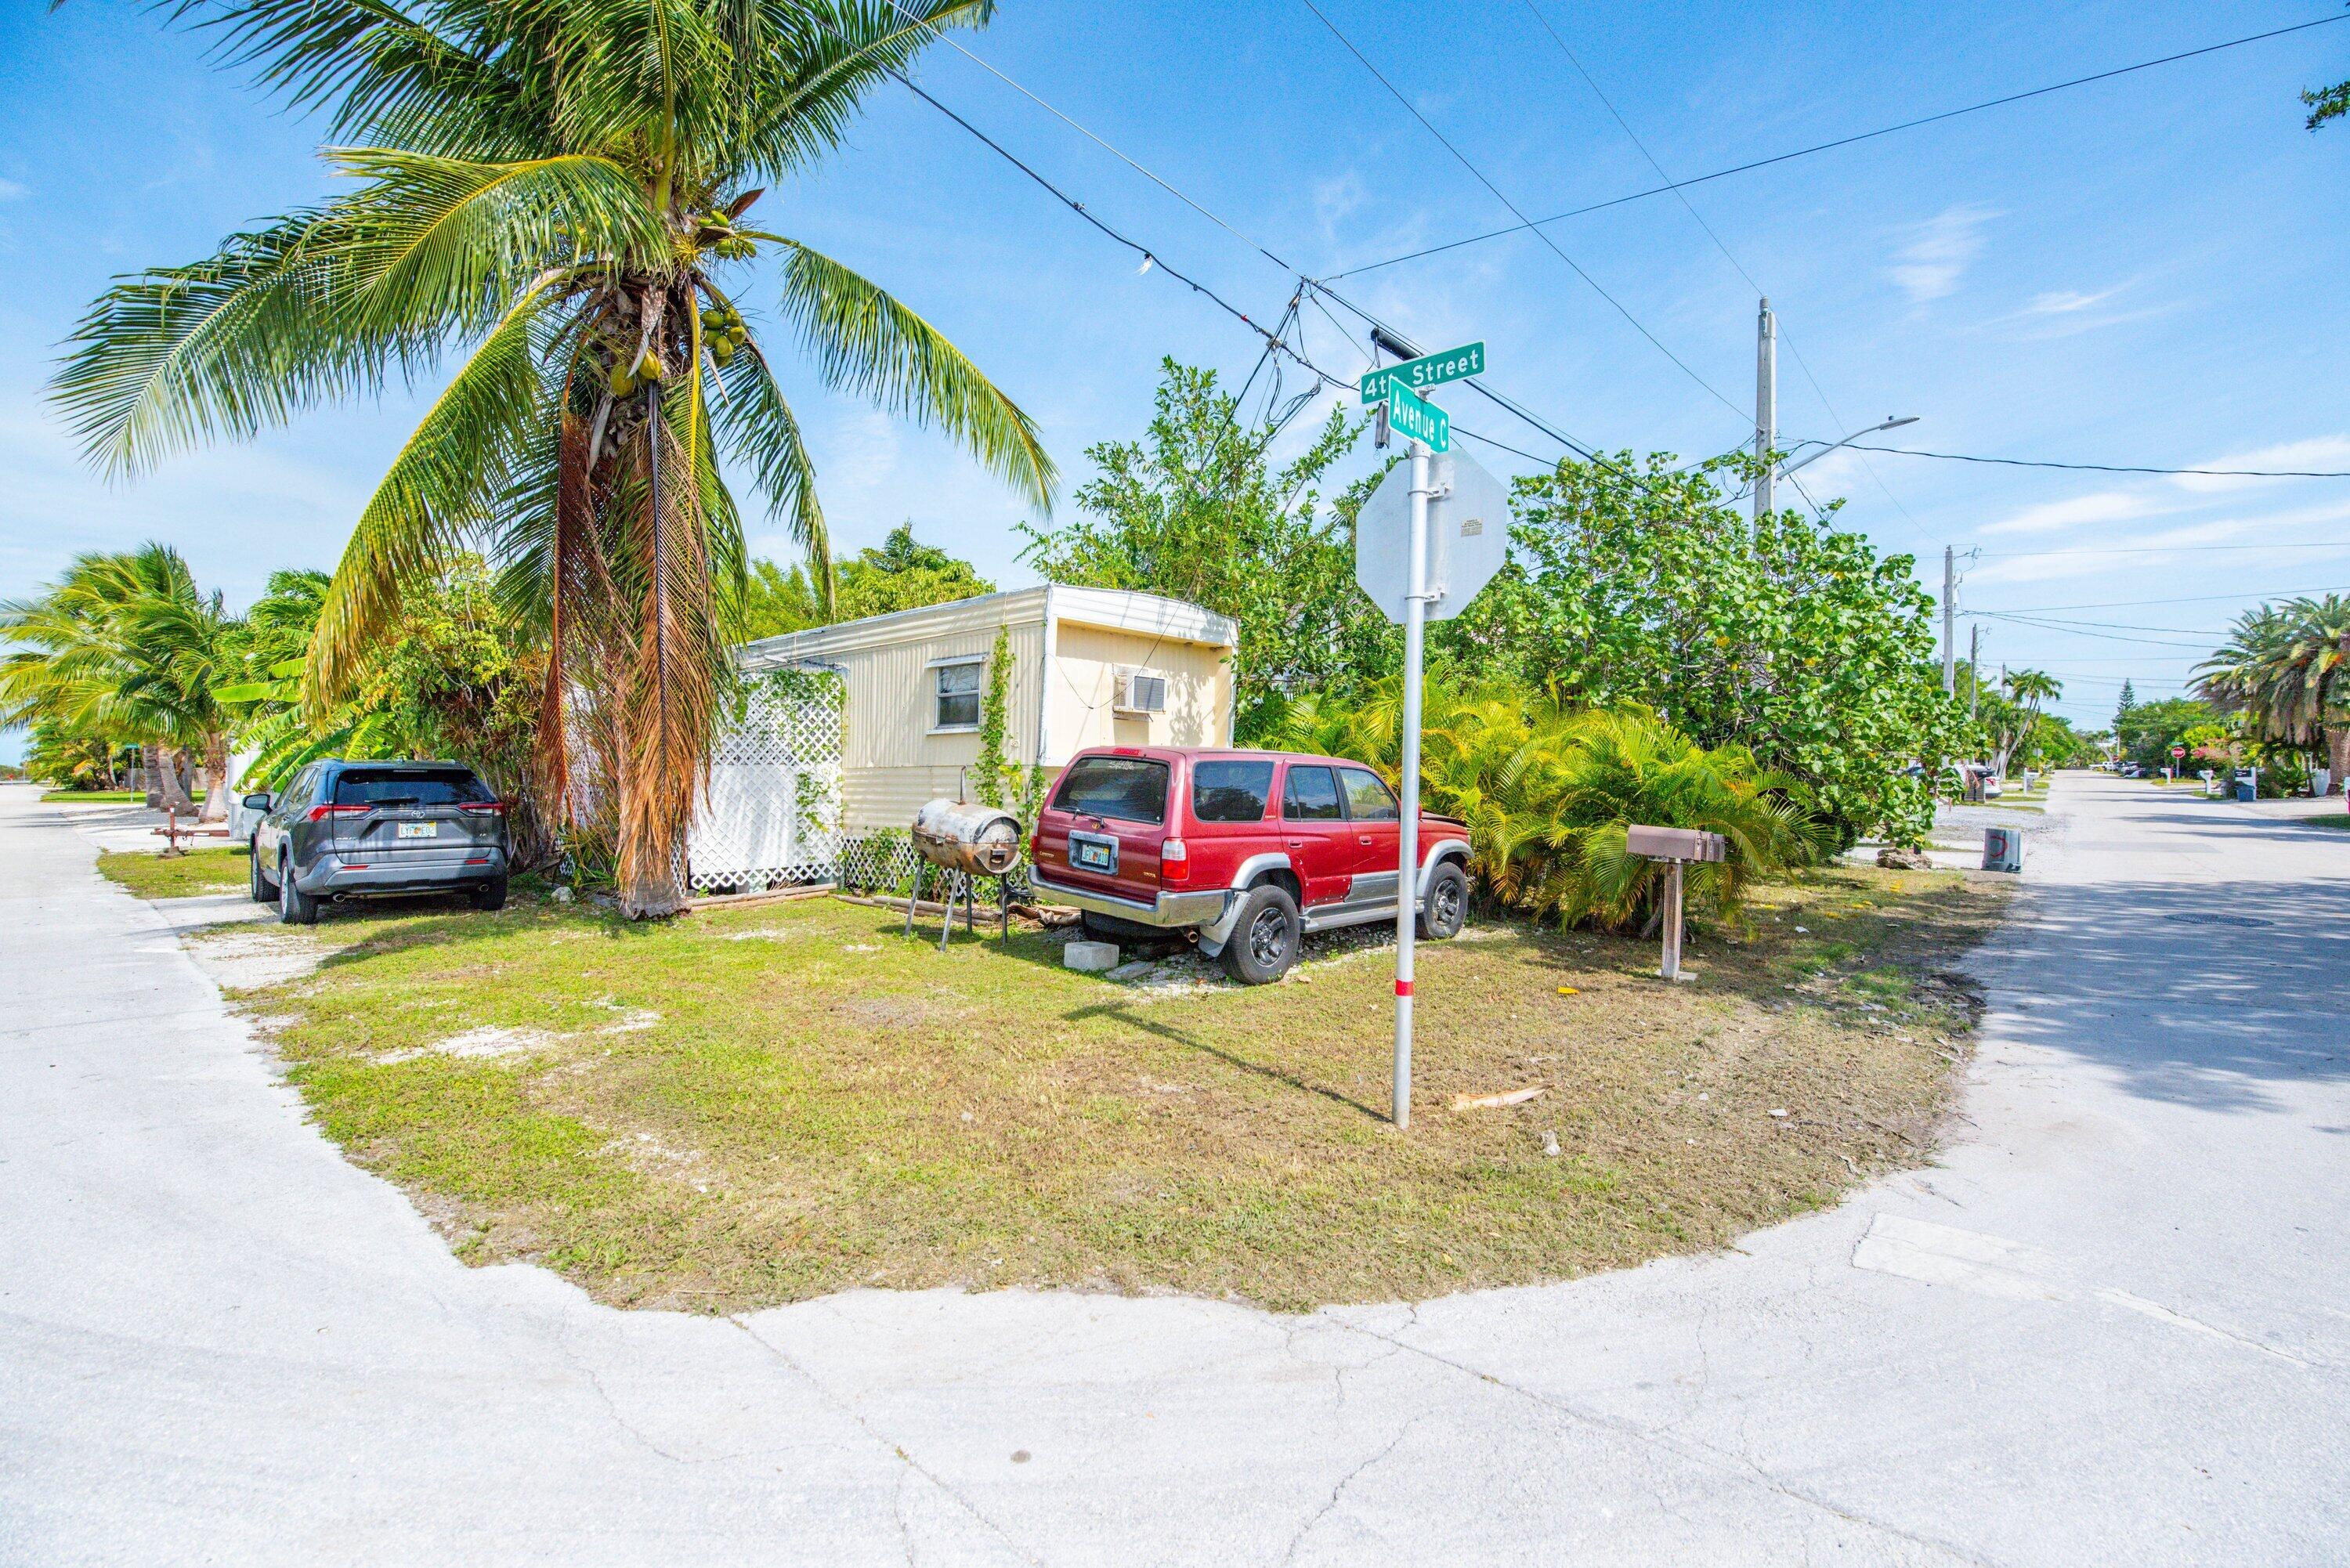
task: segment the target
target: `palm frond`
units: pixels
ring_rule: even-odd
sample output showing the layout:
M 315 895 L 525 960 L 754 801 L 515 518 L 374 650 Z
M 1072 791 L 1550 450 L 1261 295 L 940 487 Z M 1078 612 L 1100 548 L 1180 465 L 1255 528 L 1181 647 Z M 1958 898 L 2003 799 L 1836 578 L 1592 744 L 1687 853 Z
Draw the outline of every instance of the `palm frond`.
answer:
M 789 248 L 782 282 L 784 311 L 798 325 L 827 384 L 871 398 L 885 408 L 937 426 L 965 446 L 979 462 L 1043 509 L 1051 507 L 1058 474 L 1030 419 L 929 323 L 863 276 L 795 241 L 782 240 Z

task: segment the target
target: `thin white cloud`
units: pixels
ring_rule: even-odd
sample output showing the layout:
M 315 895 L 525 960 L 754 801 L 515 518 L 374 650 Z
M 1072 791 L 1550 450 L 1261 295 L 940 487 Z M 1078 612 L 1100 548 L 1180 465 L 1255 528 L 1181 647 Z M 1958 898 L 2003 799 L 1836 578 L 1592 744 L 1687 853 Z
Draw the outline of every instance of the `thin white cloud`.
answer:
M 1918 304 L 1949 296 L 1955 291 L 1965 270 L 1982 249 L 1982 227 L 1998 213 L 1980 205 L 1958 204 L 1911 229 L 1909 242 L 1896 252 L 1887 275 Z
M 19 182 L 0 177 L 0 202 L 17 201 L 29 194 L 29 187 Z
M 2034 505 L 1985 526 L 1981 531 L 1985 535 L 2054 532 L 2062 529 L 2076 529 L 2140 517 L 2160 510 L 2148 496 L 2117 489 Z
M 2230 453 L 2190 464 L 2194 467 L 2261 471 L 2350 471 L 2350 433 L 2311 438 Z M 2172 481 L 2178 488 L 2197 492 L 2220 492 L 2276 483 L 2272 481 L 2210 475 L 2178 475 Z
M 2124 285 L 2090 294 L 2071 290 L 2043 292 L 2031 301 L 2022 313 L 2028 316 L 2062 316 L 2090 309 L 2120 293 Z

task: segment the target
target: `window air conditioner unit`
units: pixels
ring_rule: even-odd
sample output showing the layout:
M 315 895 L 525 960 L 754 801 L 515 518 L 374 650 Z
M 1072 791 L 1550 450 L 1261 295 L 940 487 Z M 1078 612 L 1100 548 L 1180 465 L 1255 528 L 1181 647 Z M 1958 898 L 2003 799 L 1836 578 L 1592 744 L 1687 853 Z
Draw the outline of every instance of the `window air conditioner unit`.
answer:
M 1114 708 L 1117 712 L 1137 714 L 1163 713 L 1166 710 L 1166 676 L 1138 670 L 1126 670 L 1118 673 Z

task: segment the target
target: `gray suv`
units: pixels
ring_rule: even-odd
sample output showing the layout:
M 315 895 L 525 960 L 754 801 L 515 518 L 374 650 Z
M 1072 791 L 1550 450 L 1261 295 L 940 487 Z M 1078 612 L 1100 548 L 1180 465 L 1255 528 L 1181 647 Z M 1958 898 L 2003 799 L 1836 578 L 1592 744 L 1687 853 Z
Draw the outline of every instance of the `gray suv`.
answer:
M 505 902 L 508 880 L 508 837 L 504 805 L 469 766 L 447 762 L 356 762 L 331 760 L 310 763 L 281 794 L 259 794 L 244 796 L 245 806 L 264 813 L 254 833 L 249 887 L 255 902 L 276 902 L 284 923 L 315 924 L 324 902 L 353 898 L 465 891 L 478 909 L 496 909 Z

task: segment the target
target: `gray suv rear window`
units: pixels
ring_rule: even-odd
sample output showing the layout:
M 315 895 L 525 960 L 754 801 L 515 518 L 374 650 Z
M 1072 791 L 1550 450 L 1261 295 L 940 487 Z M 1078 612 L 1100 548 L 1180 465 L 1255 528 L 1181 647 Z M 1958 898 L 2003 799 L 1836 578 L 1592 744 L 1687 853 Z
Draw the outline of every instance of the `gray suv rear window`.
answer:
M 1058 809 L 1108 818 L 1153 824 L 1163 823 L 1169 782 L 1169 764 L 1153 759 L 1109 756 L 1092 756 L 1080 759 L 1067 768 L 1053 802 Z
M 335 782 L 336 805 L 394 805 L 432 806 L 489 802 L 494 798 L 478 776 L 465 769 L 418 771 L 357 769 L 345 772 Z

